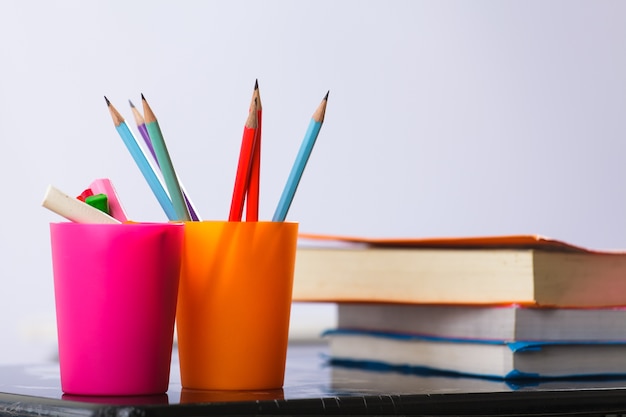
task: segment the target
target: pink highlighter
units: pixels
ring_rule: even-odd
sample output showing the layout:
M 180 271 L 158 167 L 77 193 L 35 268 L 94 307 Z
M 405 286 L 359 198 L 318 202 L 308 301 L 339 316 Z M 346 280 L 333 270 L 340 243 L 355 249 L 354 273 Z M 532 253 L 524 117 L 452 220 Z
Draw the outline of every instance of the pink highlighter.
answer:
M 128 219 L 126 214 L 119 200 L 112 182 L 106 178 L 97 179 L 92 182 L 89 187 L 94 194 L 105 194 L 108 200 L 110 215 L 121 222 L 126 222 Z

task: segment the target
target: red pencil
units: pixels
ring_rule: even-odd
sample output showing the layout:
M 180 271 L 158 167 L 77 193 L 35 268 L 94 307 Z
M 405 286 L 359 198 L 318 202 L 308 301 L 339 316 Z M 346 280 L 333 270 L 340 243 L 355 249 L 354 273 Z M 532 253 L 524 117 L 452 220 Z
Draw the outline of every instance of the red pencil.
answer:
M 260 185 L 260 168 L 262 124 L 262 107 L 258 85 L 258 80 L 256 80 L 251 104 L 251 109 L 256 102 L 257 116 L 257 122 L 256 137 L 254 143 L 254 149 L 252 158 L 250 176 L 246 198 L 246 221 L 254 222 L 258 220 Z
M 241 221 L 245 196 L 249 181 L 251 164 L 254 148 L 254 143 L 257 127 L 257 107 L 255 101 L 252 106 L 245 124 L 243 134 L 236 177 L 234 187 L 229 217 L 229 221 Z

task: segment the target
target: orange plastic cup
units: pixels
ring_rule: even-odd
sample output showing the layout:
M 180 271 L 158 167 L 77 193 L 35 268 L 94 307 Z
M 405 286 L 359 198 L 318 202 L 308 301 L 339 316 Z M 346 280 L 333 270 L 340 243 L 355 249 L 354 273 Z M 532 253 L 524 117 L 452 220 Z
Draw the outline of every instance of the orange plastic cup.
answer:
M 282 388 L 284 380 L 298 227 L 298 223 L 282 222 L 239 222 L 206 221 L 202 222 L 186 222 L 177 313 L 178 348 L 182 386 L 187 389 L 208 390 L 265 390 Z

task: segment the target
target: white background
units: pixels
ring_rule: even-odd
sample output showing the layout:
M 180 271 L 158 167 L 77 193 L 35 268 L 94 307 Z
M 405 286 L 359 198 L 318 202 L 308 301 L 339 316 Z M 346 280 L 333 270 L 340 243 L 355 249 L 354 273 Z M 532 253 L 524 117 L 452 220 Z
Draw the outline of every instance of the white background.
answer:
M 243 126 L 255 78 L 259 80 L 264 109 L 261 218 L 270 219 L 313 111 L 330 89 L 326 120 L 287 219 L 300 222 L 302 232 L 401 237 L 536 233 L 594 248 L 626 249 L 626 2 L 612 1 L 111 1 L 103 2 L 4 0 L 0 5 L 0 179 L 2 185 L 0 246 L 0 362 L 36 362 L 54 357 L 56 341 L 48 224 L 61 219 L 40 205 L 48 183 L 76 196 L 95 178 L 108 177 L 113 181 L 132 219 L 161 221 L 166 218 L 114 128 L 103 98 L 105 94 L 134 127 L 127 99 L 139 104 L 143 92 L 157 115 L 177 172 L 204 218 L 227 218 Z M 292 321 L 294 335 L 310 335 L 334 322 L 333 305 L 294 305 Z

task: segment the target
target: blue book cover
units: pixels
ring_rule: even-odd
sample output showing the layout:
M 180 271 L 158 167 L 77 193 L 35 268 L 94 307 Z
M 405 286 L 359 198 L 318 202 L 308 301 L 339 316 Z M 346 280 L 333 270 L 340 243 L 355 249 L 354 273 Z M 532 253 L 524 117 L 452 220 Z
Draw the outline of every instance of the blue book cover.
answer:
M 475 376 L 507 380 L 591 377 L 613 377 L 626 376 L 626 342 L 621 341 L 609 342 L 515 341 L 471 339 L 458 339 L 409 334 L 335 329 L 324 332 L 324 337 L 329 341 L 329 362 L 336 364 L 382 369 L 386 368 L 400 370 L 404 372 L 423 373 L 433 372 Z

